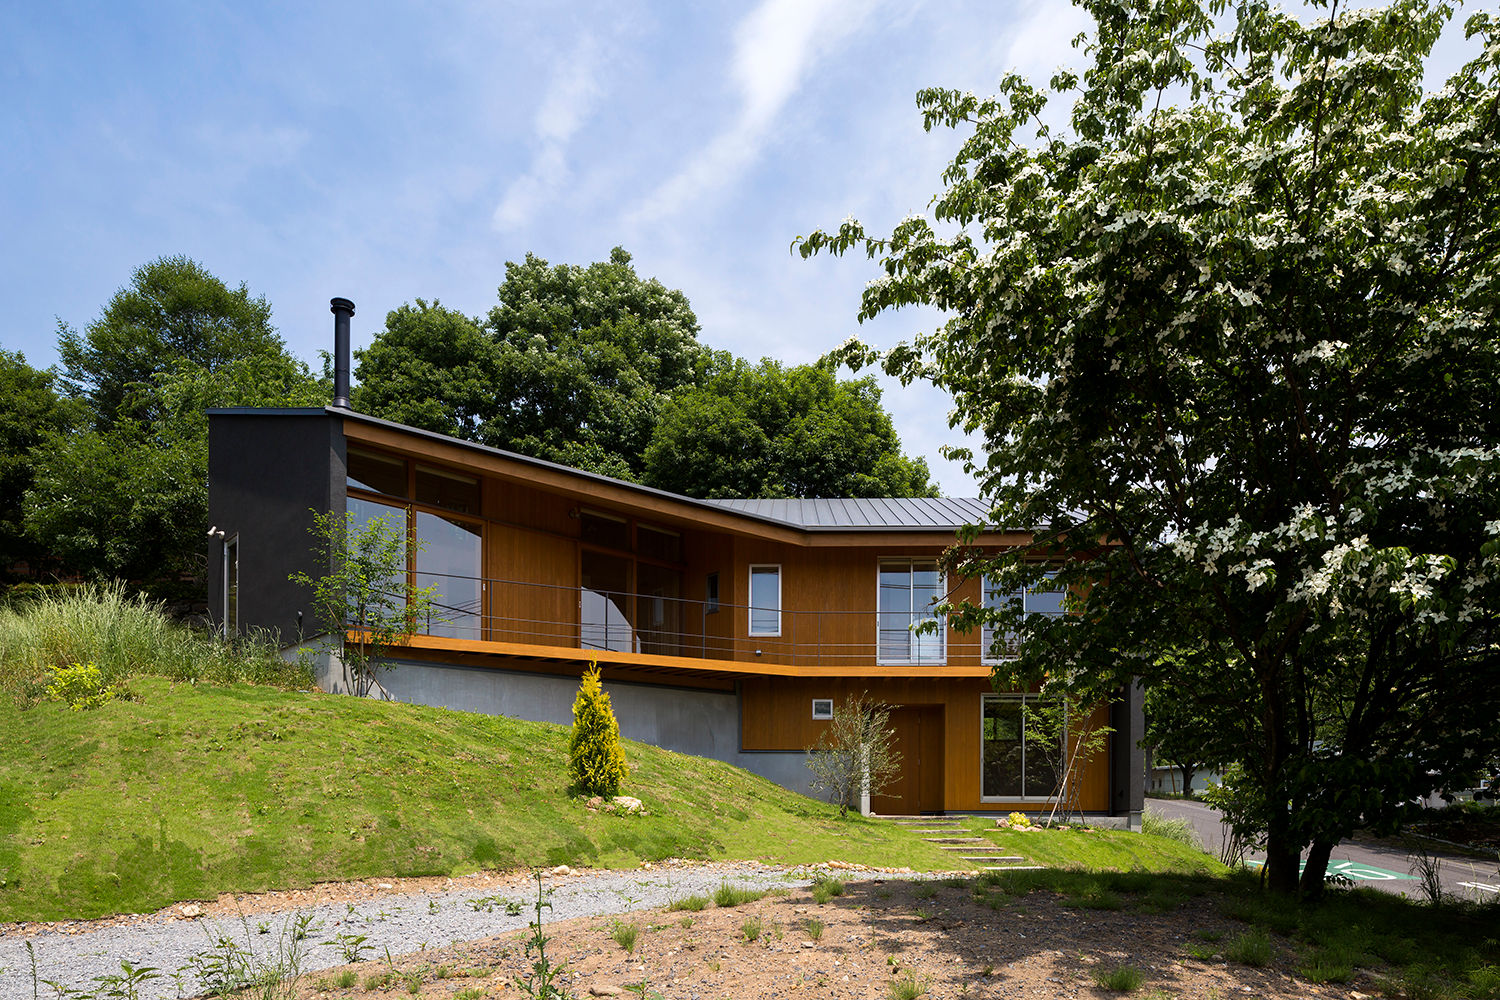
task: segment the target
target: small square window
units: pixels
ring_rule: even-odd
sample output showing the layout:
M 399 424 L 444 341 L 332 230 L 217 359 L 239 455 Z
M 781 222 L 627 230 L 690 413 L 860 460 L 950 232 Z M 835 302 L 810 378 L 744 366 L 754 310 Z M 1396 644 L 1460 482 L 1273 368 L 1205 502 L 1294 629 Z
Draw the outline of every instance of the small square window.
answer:
M 816 698 L 812 700 L 812 718 L 815 720 L 831 720 L 833 716 L 833 700 L 830 698 Z

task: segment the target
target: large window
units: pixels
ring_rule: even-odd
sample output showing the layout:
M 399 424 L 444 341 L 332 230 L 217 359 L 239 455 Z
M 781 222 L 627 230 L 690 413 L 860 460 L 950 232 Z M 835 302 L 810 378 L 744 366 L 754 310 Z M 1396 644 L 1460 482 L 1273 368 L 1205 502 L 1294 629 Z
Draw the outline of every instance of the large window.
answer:
M 749 593 L 750 597 L 749 622 L 749 636 L 779 636 L 781 631 L 781 585 L 779 565 L 751 565 L 750 570 Z
M 685 639 L 685 621 L 699 621 L 702 602 L 685 602 L 682 596 L 681 535 L 667 528 L 646 524 L 608 513 L 585 509 L 580 512 L 580 645 L 586 649 L 679 655 Z
M 351 448 L 348 453 L 348 509 L 354 516 L 354 530 L 360 531 L 376 518 L 384 518 L 388 530 L 405 540 L 406 554 L 404 571 L 380 585 L 388 594 L 406 594 L 409 587 L 434 588 L 428 620 L 414 623 L 417 630 L 426 634 L 471 639 L 483 639 L 483 523 L 475 515 L 480 507 L 480 482 L 476 478 L 382 454 Z M 359 493 L 398 498 L 399 505 Z
M 1001 590 L 989 576 L 983 577 L 982 584 L 984 607 L 988 609 L 998 609 L 1017 601 L 1024 613 L 1060 616 L 1064 611 L 1065 588 L 1054 583 L 1055 572 L 1048 572 L 1044 580 L 1021 590 Z M 1019 652 L 1018 639 L 1014 634 L 995 624 L 985 624 L 981 630 L 983 663 L 992 663 L 1015 658 Z
M 946 662 L 946 631 L 942 619 L 932 611 L 932 606 L 943 598 L 942 579 L 935 560 L 881 560 L 879 567 L 877 627 L 877 662 L 881 664 L 942 664 Z M 936 622 L 936 629 L 917 631 L 918 626 Z
M 1035 707 L 1039 703 L 1032 695 L 984 695 L 982 707 L 982 798 L 990 800 L 1045 799 L 1056 791 L 1058 773 L 1051 756 L 1031 737 L 1027 706 Z

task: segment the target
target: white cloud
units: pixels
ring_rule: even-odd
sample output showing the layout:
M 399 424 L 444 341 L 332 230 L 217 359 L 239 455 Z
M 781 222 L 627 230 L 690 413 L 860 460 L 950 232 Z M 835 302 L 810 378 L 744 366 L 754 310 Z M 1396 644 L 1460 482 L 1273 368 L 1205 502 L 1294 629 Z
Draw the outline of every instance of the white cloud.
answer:
M 691 157 L 687 165 L 632 209 L 626 220 L 634 225 L 667 217 L 714 190 L 733 184 L 742 169 L 754 160 L 786 103 L 800 86 L 814 65 L 860 28 L 875 6 L 875 0 L 850 3 L 837 0 L 765 0 L 736 26 L 729 75 L 741 101 L 738 113 L 728 126 Z
M 551 82 L 537 110 L 534 126 L 538 147 L 528 171 L 510 183 L 492 217 L 494 227 L 502 232 L 523 228 L 541 207 L 554 197 L 570 176 L 566 153 L 568 145 L 593 111 L 602 92 L 597 75 L 603 56 L 595 37 L 585 34 L 572 51 L 554 65 Z

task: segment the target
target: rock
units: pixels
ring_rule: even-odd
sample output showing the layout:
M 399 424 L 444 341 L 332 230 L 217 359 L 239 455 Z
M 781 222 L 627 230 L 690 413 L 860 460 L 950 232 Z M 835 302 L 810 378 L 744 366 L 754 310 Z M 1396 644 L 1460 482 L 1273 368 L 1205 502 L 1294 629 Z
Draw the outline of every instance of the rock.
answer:
M 611 802 L 628 813 L 640 812 L 643 808 L 643 804 L 640 799 L 629 796 L 615 796 Z
M 382 890 L 386 890 L 393 889 L 393 884 L 385 882 L 380 882 L 377 887 Z
M 587 806 L 591 808 L 598 809 L 603 805 L 603 801 L 602 797 L 597 795 L 590 798 L 587 802 Z
M 572 874 L 570 867 L 566 865 L 559 865 L 551 870 L 551 874 L 558 876 L 567 876 Z
M 190 919 L 196 918 L 202 915 L 201 907 L 196 904 L 188 904 L 183 906 L 179 907 L 179 911 L 183 917 Z
M 801 947 L 811 949 L 815 947 L 815 943 L 811 941 L 801 941 Z
M 611 985 L 604 984 L 602 985 L 593 985 L 589 987 L 589 995 L 597 997 L 613 997 L 622 995 L 622 990 L 618 987 Z

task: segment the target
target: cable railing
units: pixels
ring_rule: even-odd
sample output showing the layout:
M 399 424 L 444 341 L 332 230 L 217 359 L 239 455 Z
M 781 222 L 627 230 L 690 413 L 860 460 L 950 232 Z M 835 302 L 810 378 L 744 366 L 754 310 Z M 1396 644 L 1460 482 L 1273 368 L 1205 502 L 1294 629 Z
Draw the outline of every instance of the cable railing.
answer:
M 416 633 L 431 636 L 578 650 L 804 666 L 975 665 L 992 662 L 977 631 L 966 634 L 951 632 L 943 621 L 924 611 L 817 610 L 761 608 L 654 593 L 558 585 L 420 571 L 417 582 L 436 587 L 427 613 L 416 624 Z M 748 630 L 751 621 L 775 621 L 776 628 L 755 635 Z

